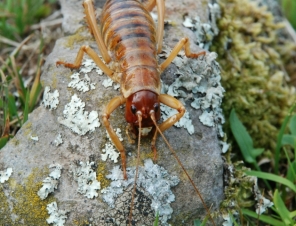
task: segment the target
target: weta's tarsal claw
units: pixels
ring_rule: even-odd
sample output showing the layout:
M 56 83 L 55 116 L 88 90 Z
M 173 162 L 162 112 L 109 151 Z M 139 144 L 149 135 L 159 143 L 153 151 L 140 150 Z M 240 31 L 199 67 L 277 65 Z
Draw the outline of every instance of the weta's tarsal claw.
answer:
M 151 148 L 153 152 L 153 160 L 154 162 L 157 161 L 157 151 L 155 146 L 153 145 L 152 144 Z
M 128 179 L 127 176 L 125 168 L 123 174 L 124 175 L 124 179 L 127 180 Z

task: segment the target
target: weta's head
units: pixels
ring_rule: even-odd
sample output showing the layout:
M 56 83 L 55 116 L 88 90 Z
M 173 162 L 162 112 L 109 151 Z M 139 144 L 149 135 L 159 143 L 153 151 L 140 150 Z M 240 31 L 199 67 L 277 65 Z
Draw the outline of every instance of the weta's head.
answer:
M 126 104 L 126 108 L 125 117 L 127 122 L 133 124 L 134 126 L 138 126 L 139 125 L 138 118 L 138 114 L 140 114 L 142 119 L 142 126 L 143 128 L 147 127 L 151 127 L 155 126 L 151 118 L 151 113 L 154 112 L 157 122 L 160 118 L 160 107 L 159 98 L 157 94 L 151 91 L 146 90 L 142 90 L 135 93 L 131 95 L 127 98 Z

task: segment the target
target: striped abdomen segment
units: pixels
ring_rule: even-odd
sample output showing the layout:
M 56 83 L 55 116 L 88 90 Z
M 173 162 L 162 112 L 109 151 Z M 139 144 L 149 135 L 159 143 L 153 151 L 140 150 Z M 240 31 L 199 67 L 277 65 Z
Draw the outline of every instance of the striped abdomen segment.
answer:
M 122 94 L 127 97 L 131 94 L 140 90 L 150 90 L 159 94 L 160 88 L 160 82 L 158 69 L 158 65 L 156 59 L 156 51 L 155 30 L 154 23 L 149 13 L 140 3 L 134 0 L 111 0 L 107 1 L 102 11 L 101 20 L 101 30 L 103 38 L 108 50 L 111 52 L 113 61 L 118 62 L 118 71 L 122 72 L 121 87 Z

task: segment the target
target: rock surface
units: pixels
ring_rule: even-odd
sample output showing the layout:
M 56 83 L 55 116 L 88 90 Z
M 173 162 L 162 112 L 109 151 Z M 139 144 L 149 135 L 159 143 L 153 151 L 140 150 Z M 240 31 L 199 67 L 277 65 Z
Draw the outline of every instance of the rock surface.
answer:
M 44 87 L 50 87 L 49 93 L 55 93 L 47 104 L 52 104 L 50 109 L 40 106 L 30 114 L 29 119 L 17 134 L 0 152 L 0 171 L 10 168 L 14 171 L 9 180 L 0 185 L 0 225 L 47 225 L 46 221 L 49 217 L 46 206 L 56 200 L 58 209 L 63 210 L 63 216 L 55 222 L 65 222 L 65 225 L 125 225 L 128 218 L 132 186 L 124 186 L 119 174 L 114 171 L 120 164 L 120 156 L 117 163 L 109 159 L 105 162 L 101 157 L 105 144 L 109 142 L 104 126 L 100 126 L 102 110 L 112 98 L 119 95 L 119 91 L 111 87 L 105 88 L 102 83 L 107 79 L 107 75 L 99 75 L 96 67 L 90 70 L 87 64 L 75 83 L 74 72 L 81 72 L 54 65 L 58 59 L 73 62 L 80 46 L 85 44 L 89 45 L 97 51 L 97 47 L 93 39 L 85 27 L 83 19 L 83 8 L 80 1 L 68 0 L 61 1 L 64 18 L 63 27 L 68 36 L 58 40 L 53 51 L 47 58 L 41 79 Z M 169 211 L 171 206 L 173 213 L 161 216 L 161 224 L 166 225 L 165 218 L 172 217 L 167 221 L 175 225 L 193 225 L 193 219 L 203 218 L 206 213 L 202 204 L 181 168 L 171 154 L 171 153 L 160 136 L 157 141 L 158 159 L 155 166 L 151 163 L 150 138 L 143 138 L 141 142 L 141 163 L 142 177 L 139 181 L 136 194 L 133 225 L 153 225 L 155 210 L 151 207 L 161 192 L 165 192 L 159 199 L 168 200 L 174 199 L 168 191 L 172 191 L 175 197 L 175 202 L 167 201 L 167 206 L 157 208 Z M 192 136 L 183 128 L 172 127 L 164 133 L 197 186 L 208 206 L 216 211 L 223 197 L 222 167 L 221 150 L 215 127 L 204 126 L 199 120 L 202 111 L 191 108 L 190 103 L 185 105 L 192 120 L 195 131 Z M 201 6 L 199 1 L 189 0 L 184 3 L 177 0 L 166 2 L 166 19 L 170 20 L 176 26 L 166 26 L 164 43 L 172 48 L 179 39 L 185 36 L 192 37 L 192 32 L 187 28 L 182 27 L 183 14 L 188 13 L 193 16 L 198 15 L 202 18 L 207 18 L 205 0 Z M 131 175 L 136 163 L 136 155 L 137 145 L 129 143 L 125 133 L 126 127 L 123 108 L 118 108 L 111 116 L 110 120 L 114 128 L 120 128 L 122 132 L 123 142 L 128 154 L 127 162 Z M 148 185 L 144 183 L 151 173 L 172 186 L 162 191 L 163 185 L 156 187 L 158 180 L 152 180 L 157 189 L 153 195 Z M 178 77 L 177 66 L 172 63 L 162 75 L 164 84 L 171 84 Z M 76 132 L 63 123 L 72 111 L 80 111 L 81 120 L 76 126 Z M 45 177 L 54 182 L 53 191 L 48 197 L 43 200 L 36 194 L 44 185 Z M 103 195 L 109 192 L 114 192 L 117 185 L 122 190 L 117 193 L 114 204 L 115 208 L 111 208 L 104 200 Z M 53 164 L 58 164 L 62 167 L 60 177 L 50 175 L 53 170 L 49 167 Z M 76 95 L 76 109 L 66 109 L 65 106 L 73 100 Z M 89 131 L 82 128 L 84 121 L 88 121 Z M 145 171 L 143 165 L 148 161 L 151 167 Z M 192 43 L 191 48 L 196 51 L 201 51 Z M 79 179 L 83 173 L 87 174 L 85 179 Z M 101 7 L 104 2 L 100 1 L 95 4 Z M 81 89 L 90 89 L 85 92 L 76 90 Z M 51 216 L 51 223 L 56 219 Z M 96 13 L 100 15 L 100 7 Z M 67 87 L 71 81 L 73 86 Z M 86 103 L 83 108 L 81 102 Z M 100 115 L 96 119 L 96 112 Z M 70 120 L 70 124 L 76 123 Z M 158 168 L 154 172 L 152 168 Z M 175 184 L 178 178 L 179 184 Z M 130 175 L 129 179 L 134 180 Z

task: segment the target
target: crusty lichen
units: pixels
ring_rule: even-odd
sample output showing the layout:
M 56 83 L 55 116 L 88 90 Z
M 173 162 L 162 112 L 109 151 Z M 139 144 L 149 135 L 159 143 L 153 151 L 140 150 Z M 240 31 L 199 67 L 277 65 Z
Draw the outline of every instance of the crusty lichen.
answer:
M 88 226 L 92 224 L 85 218 L 79 218 L 77 219 L 76 219 L 72 221 L 73 225 L 78 226 Z
M 5 195 L 3 188 L 3 186 L 0 186 L 0 201 L 1 205 L 0 212 L 0 225 L 13 225 L 13 222 L 9 214 L 10 213 L 10 209 L 9 204 Z
M 73 49 L 73 45 L 78 43 L 82 43 L 86 41 L 88 38 L 89 40 L 89 38 L 82 35 L 82 31 L 83 32 L 87 29 L 84 26 L 80 28 L 75 32 L 76 33 L 72 35 L 67 37 L 67 42 L 63 45 L 67 48 Z
M 284 67 L 283 60 L 287 51 L 277 52 L 279 48 L 287 48 L 280 43 L 280 39 L 277 35 L 278 29 L 282 28 L 283 24 L 274 22 L 274 16 L 264 7 L 259 7 L 257 1 L 241 0 L 221 0 L 220 5 L 222 12 L 222 17 L 217 24 L 220 31 L 211 50 L 217 52 L 219 56 L 218 61 L 223 69 L 222 74 L 222 84 L 226 91 L 222 106 L 227 119 L 232 108 L 234 108 L 253 139 L 255 147 L 264 147 L 270 150 L 274 149 L 277 134 L 281 124 L 290 106 L 295 100 L 295 89 L 287 84 L 288 79 L 283 69 Z
M 105 162 L 101 162 L 97 164 L 98 166 L 96 172 L 97 176 L 97 180 L 100 182 L 101 188 L 102 189 L 103 189 L 109 186 L 111 182 L 110 180 L 106 178 L 107 173 L 110 173 L 107 171 L 106 164 Z
M 33 169 L 31 174 L 25 179 L 23 184 L 20 184 L 12 178 L 9 181 L 9 190 L 14 191 L 9 194 L 10 198 L 9 202 L 1 187 L 0 194 L 0 201 L 1 205 L 0 212 L 0 225 L 8 225 L 12 226 L 17 225 L 47 225 L 46 220 L 49 216 L 46 209 L 46 205 L 56 200 L 51 196 L 42 201 L 37 194 L 38 190 L 42 187 L 42 178 L 48 174 L 48 169 L 44 169 Z M 12 215 L 14 215 L 14 220 L 12 220 Z

